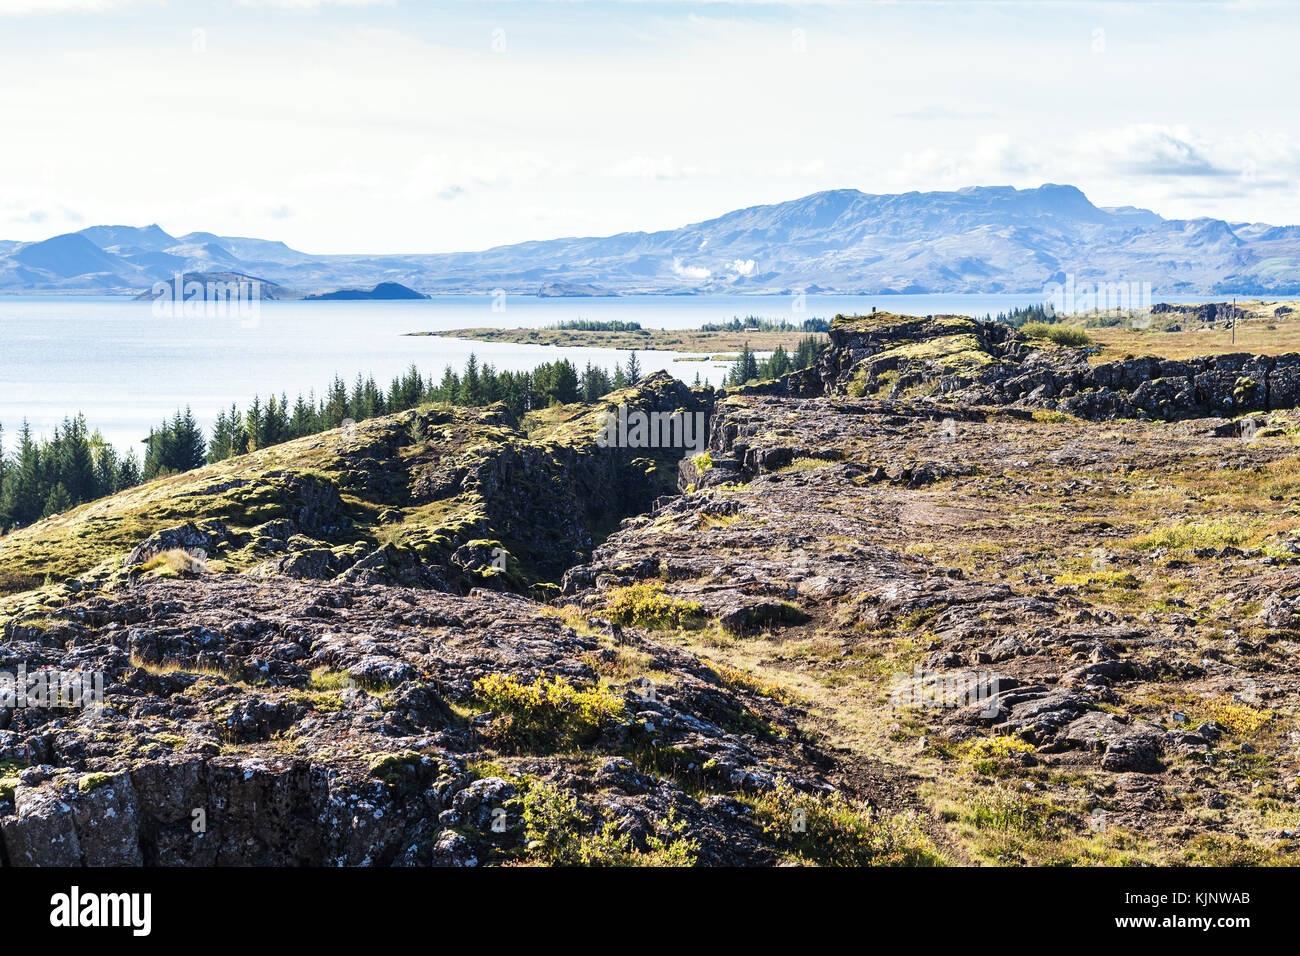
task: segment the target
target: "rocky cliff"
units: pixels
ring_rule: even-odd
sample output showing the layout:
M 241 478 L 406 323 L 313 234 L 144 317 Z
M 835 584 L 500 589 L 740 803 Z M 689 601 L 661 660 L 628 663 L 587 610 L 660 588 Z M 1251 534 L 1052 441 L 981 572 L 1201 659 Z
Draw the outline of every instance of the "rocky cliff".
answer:
M 880 312 L 869 316 L 837 317 L 831 331 L 832 344 L 817 371 L 795 379 L 796 391 L 904 398 L 932 397 L 958 405 L 1004 405 L 1051 410 L 1093 420 L 1128 418 L 1173 420 L 1193 417 L 1226 416 L 1293 408 L 1300 403 L 1300 352 L 1268 357 L 1241 353 L 1208 356 L 1182 361 L 1148 357 L 1094 364 L 1088 347 L 1057 346 L 1023 336 L 1008 326 L 957 316 L 907 317 Z

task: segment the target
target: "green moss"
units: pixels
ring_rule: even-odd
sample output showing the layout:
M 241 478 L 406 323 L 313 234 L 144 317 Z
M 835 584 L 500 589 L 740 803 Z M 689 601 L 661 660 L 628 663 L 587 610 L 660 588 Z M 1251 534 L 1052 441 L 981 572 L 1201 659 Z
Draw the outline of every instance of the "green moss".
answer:
M 0 801 L 13 801 L 16 788 L 20 782 L 18 773 L 28 765 L 16 760 L 0 760 Z
M 876 390 L 875 395 L 879 398 L 887 398 L 901 375 L 897 370 L 891 370 L 881 373 L 876 380 Z
M 116 775 L 102 772 L 86 774 L 79 778 L 77 785 L 79 792 L 88 793 L 102 788 L 110 784 Z
M 974 332 L 978 327 L 976 320 L 966 316 L 946 314 L 927 317 L 904 315 L 880 311 L 865 315 L 835 315 L 831 328 L 846 331 L 877 331 L 889 328 L 897 328 L 900 335 L 905 335 L 914 330 L 928 329 L 947 334 Z
M 396 753 L 375 755 L 369 762 L 368 769 L 371 775 L 381 780 L 390 787 L 416 786 L 433 778 L 437 769 L 436 762 L 415 751 L 404 751 Z
M 974 368 L 992 363 L 994 359 L 983 347 L 978 337 L 973 332 L 939 336 L 897 346 L 872 356 L 867 362 L 876 367 L 885 367 L 891 362 L 915 361 L 937 366 L 945 372 Z

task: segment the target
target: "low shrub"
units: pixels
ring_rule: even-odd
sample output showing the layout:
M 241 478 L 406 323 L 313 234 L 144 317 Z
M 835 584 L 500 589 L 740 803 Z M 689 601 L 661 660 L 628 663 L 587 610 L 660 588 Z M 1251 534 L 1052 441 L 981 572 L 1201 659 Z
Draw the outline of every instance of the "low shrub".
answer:
M 976 828 L 983 830 L 992 830 L 1033 834 L 1040 834 L 1045 830 L 1051 809 L 1045 804 L 1022 791 L 1003 786 L 994 786 L 982 791 L 974 797 L 970 806 L 970 819 Z
M 1083 329 L 1072 326 L 1054 323 L 1036 322 L 1031 322 L 1021 326 L 1020 331 L 1031 338 L 1044 339 L 1063 346 L 1084 346 L 1090 344 L 1092 340 Z
M 476 695 L 495 716 L 488 734 L 503 743 L 524 747 L 553 749 L 572 744 L 580 745 L 589 742 L 606 726 L 626 718 L 626 706 L 622 698 L 601 685 L 582 690 L 559 675 L 551 679 L 539 678 L 531 684 L 524 684 L 512 675 L 489 674 L 475 684 Z
M 530 785 L 523 799 L 524 835 L 529 853 L 546 864 L 565 866 L 634 866 L 681 867 L 694 865 L 699 851 L 698 841 L 680 836 L 686 825 L 671 818 L 645 839 L 645 849 L 638 848 L 629 835 L 619 834 L 613 822 L 603 822 L 591 833 L 591 825 L 580 811 L 576 797 L 569 791 L 538 781 Z
M 689 602 L 676 599 L 666 593 L 662 584 L 657 582 L 644 582 L 613 590 L 605 601 L 610 618 L 620 624 L 662 629 L 679 628 L 701 621 L 703 617 L 702 606 L 697 602 Z
M 751 798 L 757 820 L 766 835 L 780 847 L 807 861 L 823 865 L 844 866 L 922 866 L 942 863 L 938 853 L 922 829 L 920 817 L 913 812 L 883 813 L 851 801 L 838 791 L 812 794 L 795 790 L 787 781 L 781 779 L 776 787 Z

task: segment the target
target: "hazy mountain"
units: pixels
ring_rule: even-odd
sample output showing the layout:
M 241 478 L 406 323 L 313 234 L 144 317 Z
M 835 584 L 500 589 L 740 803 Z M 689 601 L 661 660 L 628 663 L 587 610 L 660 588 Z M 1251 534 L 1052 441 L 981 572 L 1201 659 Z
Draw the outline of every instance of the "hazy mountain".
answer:
M 747 208 L 674 230 L 528 242 L 475 252 L 425 255 L 309 255 L 274 241 L 197 232 L 174 238 L 158 227 L 98 226 L 35 243 L 0 242 L 0 292 L 72 290 L 138 293 L 179 271 L 252 273 L 304 294 L 395 281 L 424 292 L 486 292 L 498 288 L 526 294 L 570 284 L 621 293 L 758 292 L 1036 292 L 1073 274 L 1076 283 L 1149 282 L 1158 294 L 1231 292 L 1280 295 L 1300 293 L 1300 227 L 1210 219 L 1173 220 L 1136 207 L 1099 208 L 1073 186 L 1045 185 L 1039 188 L 975 187 L 949 192 L 872 195 L 849 189 L 826 191 L 783 203 Z

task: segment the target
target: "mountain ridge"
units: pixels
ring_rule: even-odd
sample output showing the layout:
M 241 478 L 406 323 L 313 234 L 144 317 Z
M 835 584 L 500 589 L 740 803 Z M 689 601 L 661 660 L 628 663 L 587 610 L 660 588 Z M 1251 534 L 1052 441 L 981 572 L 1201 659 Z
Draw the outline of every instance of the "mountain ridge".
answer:
M 1151 210 L 1130 206 L 1098 207 L 1076 186 L 1049 183 L 1030 190 L 1006 186 L 974 186 L 948 191 L 872 194 L 849 188 L 826 190 L 775 204 L 754 205 L 674 229 L 525 241 L 476 251 L 429 254 L 308 254 L 279 241 L 195 232 L 173 237 L 159 226 L 101 225 L 35 242 L 0 241 L 0 292 L 80 292 L 139 293 L 179 272 L 238 272 L 257 275 L 303 294 L 397 282 L 425 293 L 536 293 L 547 286 L 588 286 L 616 294 L 844 292 L 848 293 L 1033 293 L 1073 275 L 1076 284 L 1149 283 L 1155 293 L 1284 295 L 1300 292 L 1300 226 L 1231 222 L 1216 218 L 1166 219 Z

